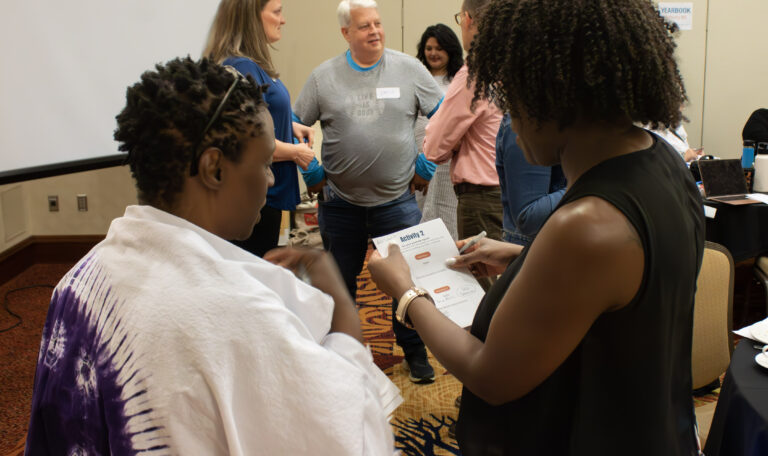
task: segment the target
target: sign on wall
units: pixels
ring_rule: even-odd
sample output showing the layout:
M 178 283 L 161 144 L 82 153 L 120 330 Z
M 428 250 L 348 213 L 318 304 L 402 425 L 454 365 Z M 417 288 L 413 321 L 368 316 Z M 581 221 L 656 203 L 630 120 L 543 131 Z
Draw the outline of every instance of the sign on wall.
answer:
M 693 3 L 689 2 L 683 3 L 661 2 L 657 5 L 662 16 L 669 21 L 676 23 L 680 30 L 692 30 L 693 16 Z

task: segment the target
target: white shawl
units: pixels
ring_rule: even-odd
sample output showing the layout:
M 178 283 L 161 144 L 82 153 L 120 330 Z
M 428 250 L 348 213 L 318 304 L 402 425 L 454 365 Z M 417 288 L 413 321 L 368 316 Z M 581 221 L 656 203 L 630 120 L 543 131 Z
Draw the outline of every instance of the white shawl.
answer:
M 130 206 L 124 216 L 113 221 L 106 238 L 67 275 L 58 286 L 72 288 L 109 354 L 112 367 L 118 371 L 129 431 L 147 430 L 149 424 L 158 430 L 134 434 L 135 449 L 160 444 L 168 446 L 174 454 L 291 455 L 392 455 L 394 438 L 386 418 L 402 401 L 395 385 L 374 365 L 369 351 L 353 338 L 341 333 L 328 334 L 334 304 L 330 297 L 297 279 L 290 271 L 277 267 L 180 218 L 148 206 Z M 140 402 L 133 397 L 142 391 Z

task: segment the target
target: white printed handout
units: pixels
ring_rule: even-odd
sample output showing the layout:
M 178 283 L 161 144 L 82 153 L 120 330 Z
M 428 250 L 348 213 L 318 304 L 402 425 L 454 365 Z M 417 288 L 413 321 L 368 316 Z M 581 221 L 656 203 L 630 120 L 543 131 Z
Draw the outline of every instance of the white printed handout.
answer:
M 455 242 L 441 219 L 436 219 L 403 230 L 373 239 L 374 244 L 383 257 L 387 256 L 389 243 L 397 244 L 410 268 L 412 278 L 415 285 L 428 290 L 439 310 L 458 325 L 462 327 L 470 326 L 477 308 L 484 295 L 483 290 L 467 268 L 452 269 L 445 266 L 445 260 L 459 255 Z

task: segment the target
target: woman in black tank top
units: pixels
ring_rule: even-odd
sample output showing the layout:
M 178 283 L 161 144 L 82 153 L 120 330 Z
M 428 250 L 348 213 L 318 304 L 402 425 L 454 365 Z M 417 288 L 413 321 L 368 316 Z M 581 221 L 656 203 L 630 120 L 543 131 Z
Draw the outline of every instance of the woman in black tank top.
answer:
M 457 436 L 463 455 L 689 455 L 697 453 L 691 392 L 691 343 L 695 284 L 703 253 L 704 221 L 700 196 L 684 164 L 667 143 L 632 123 L 677 127 L 686 93 L 675 61 L 672 31 L 649 0 L 490 0 L 481 21 L 467 62 L 476 85 L 476 99 L 490 97 L 511 114 L 512 124 L 528 162 L 541 166 L 561 165 L 569 184 L 566 195 L 528 248 L 486 240 L 457 259 L 456 267 L 469 266 L 476 274 L 503 274 L 480 304 L 469 334 L 448 320 L 423 296 L 411 300 L 404 320 L 413 325 L 440 362 L 464 384 Z M 407 265 L 395 245 L 385 260 L 375 253 L 368 265 L 380 290 L 399 299 L 413 285 Z

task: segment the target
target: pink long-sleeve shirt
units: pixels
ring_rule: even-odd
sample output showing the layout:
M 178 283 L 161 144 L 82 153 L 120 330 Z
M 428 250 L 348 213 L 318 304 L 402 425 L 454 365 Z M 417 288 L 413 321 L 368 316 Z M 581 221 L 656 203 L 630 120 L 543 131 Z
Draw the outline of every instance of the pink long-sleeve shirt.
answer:
M 500 185 L 495 165 L 495 140 L 501 122 L 502 114 L 496 106 L 485 100 L 480 100 L 476 103 L 474 112 L 469 108 L 474 94 L 474 85 L 467 87 L 468 70 L 465 64 L 455 75 L 445 95 L 443 103 L 430 120 L 426 128 L 423 148 L 426 158 L 433 162 L 440 164 L 452 159 L 450 171 L 452 184 L 466 182 L 477 185 L 492 186 Z

